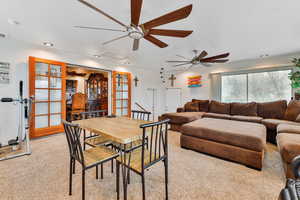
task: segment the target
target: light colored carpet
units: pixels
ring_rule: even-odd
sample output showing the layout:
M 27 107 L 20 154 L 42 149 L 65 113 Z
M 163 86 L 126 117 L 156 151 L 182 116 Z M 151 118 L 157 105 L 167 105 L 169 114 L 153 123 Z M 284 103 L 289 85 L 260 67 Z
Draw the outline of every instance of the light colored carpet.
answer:
M 251 169 L 239 164 L 227 161 L 210 156 L 180 148 L 179 139 L 179 133 L 175 132 L 170 132 L 169 163 L 170 168 L 169 199 L 174 200 L 198 200 L 202 199 L 207 200 L 222 200 L 226 199 L 233 200 L 275 200 L 284 184 L 284 178 L 279 155 L 275 146 L 269 144 L 267 148 L 264 165 L 262 171 Z M 81 199 L 81 177 L 79 165 L 77 166 L 73 184 L 73 196 L 68 196 L 68 178 L 69 160 L 66 139 L 63 134 L 53 136 L 32 141 L 33 155 L 11 160 L 0 162 L 0 200 L 59 200 L 66 199 L 73 200 Z M 104 180 L 95 180 L 95 169 L 90 169 L 87 174 L 86 180 L 86 196 L 88 200 L 116 200 L 115 185 L 115 174 L 110 174 L 110 163 L 107 163 L 104 168 Z M 164 199 L 164 177 L 163 164 L 161 162 L 146 173 L 146 194 L 147 200 L 157 200 Z M 128 190 L 129 195 L 128 200 L 141 200 L 141 188 L 140 177 L 131 172 L 131 183 Z

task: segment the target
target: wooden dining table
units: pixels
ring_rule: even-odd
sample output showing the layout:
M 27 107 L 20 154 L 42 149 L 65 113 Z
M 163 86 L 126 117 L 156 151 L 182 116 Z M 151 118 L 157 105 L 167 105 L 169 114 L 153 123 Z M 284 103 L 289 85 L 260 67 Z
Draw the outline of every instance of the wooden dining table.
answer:
M 104 136 L 108 138 L 112 141 L 118 143 L 122 145 L 129 145 L 143 137 L 142 130 L 139 125 L 150 123 L 149 121 L 139 120 L 126 117 L 101 117 L 97 118 L 93 118 L 81 120 L 71 122 L 79 125 L 79 127 L 85 130 Z M 124 161 L 122 167 L 123 187 L 127 188 L 128 182 L 129 170 L 125 165 L 130 166 L 130 152 L 126 152 L 120 151 L 120 158 Z M 124 200 L 127 200 L 127 196 L 128 195 L 124 194 Z M 126 189 L 122 190 L 125 191 L 124 192 L 128 190 Z M 127 157 L 129 159 L 126 159 L 126 155 Z M 129 163 L 124 163 L 127 161 Z

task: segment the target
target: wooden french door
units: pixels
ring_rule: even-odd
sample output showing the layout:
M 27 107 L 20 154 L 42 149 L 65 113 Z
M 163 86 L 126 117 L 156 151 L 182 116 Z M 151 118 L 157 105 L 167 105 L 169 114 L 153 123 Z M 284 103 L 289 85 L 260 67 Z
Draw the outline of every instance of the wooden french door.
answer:
M 66 82 L 66 65 L 65 63 L 49 60 L 32 57 L 29 57 L 29 93 L 33 100 L 31 116 L 30 133 L 30 137 L 34 138 L 48 135 L 62 132 L 63 128 L 61 120 L 66 118 L 66 105 L 65 100 L 66 88 L 65 90 Z
M 121 72 L 113 71 L 112 75 L 113 93 L 113 114 L 117 115 L 118 116 L 126 116 L 130 117 L 131 113 L 131 74 L 126 72 Z

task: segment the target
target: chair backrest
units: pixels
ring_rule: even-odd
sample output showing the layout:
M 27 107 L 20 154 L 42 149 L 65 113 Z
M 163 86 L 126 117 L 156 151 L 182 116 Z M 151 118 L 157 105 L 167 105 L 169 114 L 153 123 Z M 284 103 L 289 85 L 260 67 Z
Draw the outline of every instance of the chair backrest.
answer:
M 150 119 L 151 112 L 143 111 L 135 110 L 130 111 L 132 112 L 132 116 L 130 116 L 134 119 L 137 119 L 142 120 L 149 121 Z
M 85 94 L 81 93 L 77 93 L 73 95 L 72 98 L 72 110 L 84 110 L 86 105 L 86 99 L 87 99 Z
M 64 120 L 62 120 L 64 127 L 65 132 L 68 144 L 69 149 L 70 157 L 76 160 L 82 164 L 83 166 L 84 164 L 84 159 L 83 152 L 80 140 L 80 135 L 82 131 L 82 130 L 79 126 L 68 122 Z
M 80 115 L 81 115 L 81 119 L 86 119 L 100 117 L 104 117 L 106 112 L 108 111 L 104 110 L 97 110 L 95 111 L 81 112 Z
M 162 121 L 146 124 L 140 126 L 143 130 L 142 151 L 142 169 L 144 169 L 154 164 L 159 161 L 167 158 L 168 154 L 168 124 L 170 120 L 171 119 L 167 119 Z M 145 158 L 146 160 L 145 154 L 146 146 L 148 145 L 148 150 L 150 154 L 149 157 L 149 161 L 145 167 Z M 148 144 L 146 144 L 147 141 Z

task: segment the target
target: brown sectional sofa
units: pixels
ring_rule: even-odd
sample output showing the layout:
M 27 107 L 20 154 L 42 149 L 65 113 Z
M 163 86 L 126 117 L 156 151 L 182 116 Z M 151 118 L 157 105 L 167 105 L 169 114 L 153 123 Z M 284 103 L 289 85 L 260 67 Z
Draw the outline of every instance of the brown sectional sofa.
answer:
M 181 117 L 177 120 L 171 120 L 171 129 L 174 130 L 179 131 L 181 126 L 188 122 L 194 121 L 195 119 L 199 119 L 204 117 L 209 118 L 214 118 L 232 120 L 251 122 L 257 123 L 261 123 L 267 127 L 267 141 L 276 144 L 276 137 L 277 133 L 276 129 L 279 124 L 283 124 L 300 125 L 300 101 L 296 101 L 294 100 L 287 104 L 287 101 L 283 100 L 271 102 L 261 103 L 252 102 L 250 103 L 223 103 L 215 101 L 199 100 L 194 99 L 190 102 L 186 103 L 183 108 L 178 108 L 176 115 Z M 162 118 L 169 118 L 170 115 L 174 115 L 174 113 L 167 113 L 163 115 L 162 114 Z M 191 113 L 198 113 L 202 113 L 196 116 Z M 183 113 L 190 113 L 188 115 Z M 182 115 L 178 114 L 182 113 Z
M 191 102 L 186 103 L 183 108 L 178 108 L 176 113 L 167 113 L 161 116 L 160 119 L 170 118 L 171 129 L 177 131 L 181 131 L 181 146 L 187 148 L 210 154 L 230 160 L 236 161 L 255 168 L 261 169 L 265 143 L 264 138 L 267 134 L 267 141 L 276 144 L 276 135 L 277 137 L 278 147 L 281 154 L 287 177 L 290 177 L 290 162 L 295 156 L 300 154 L 300 101 L 291 100 L 288 105 L 286 100 L 262 103 L 223 103 L 215 101 L 193 99 Z M 237 132 L 236 127 L 244 127 Z M 249 144 L 240 146 L 243 141 Z M 265 133 L 262 129 L 257 127 L 264 127 Z M 215 126 L 211 126 L 210 123 L 215 123 Z M 205 118 L 213 118 L 210 120 L 205 120 Z M 232 143 L 227 141 L 235 141 Z M 261 147 L 257 149 L 257 145 Z M 218 123 L 215 122 L 216 118 Z M 217 138 L 223 138 L 222 140 Z
M 300 155 L 300 127 L 295 125 L 285 124 L 280 124 L 277 128 L 278 135 L 277 136 L 277 141 L 279 152 L 280 152 L 283 164 L 283 167 L 285 171 L 287 179 L 288 178 L 294 178 L 293 175 L 291 163 L 294 158 L 299 155 Z

